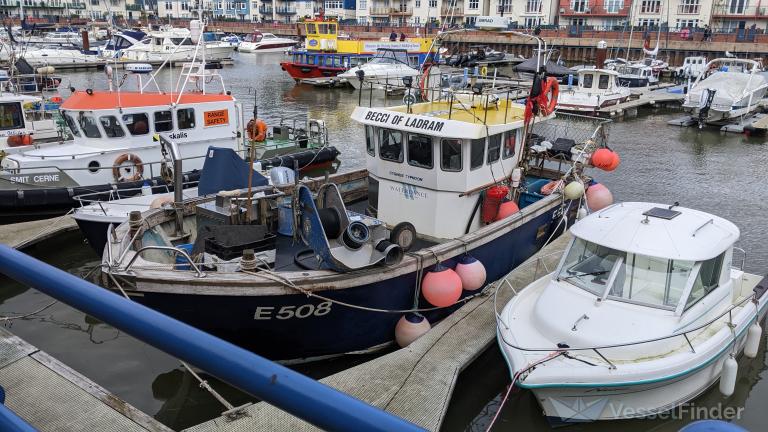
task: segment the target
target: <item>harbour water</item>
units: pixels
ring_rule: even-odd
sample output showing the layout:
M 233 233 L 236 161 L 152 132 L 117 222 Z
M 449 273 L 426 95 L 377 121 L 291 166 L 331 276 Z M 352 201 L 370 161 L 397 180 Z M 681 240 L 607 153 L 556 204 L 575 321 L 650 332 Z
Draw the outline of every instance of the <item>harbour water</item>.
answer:
M 621 155 L 622 165 L 612 173 L 592 171 L 621 201 L 641 200 L 695 207 L 733 220 L 743 230 L 739 246 L 748 251 L 746 270 L 762 275 L 768 266 L 768 238 L 763 217 L 768 155 L 765 139 L 723 134 L 713 130 L 684 129 L 667 125 L 665 121 L 678 114 L 674 111 L 658 111 L 615 122 L 610 128 L 609 145 Z M 225 408 L 198 386 L 196 381 L 174 359 L 63 304 L 56 303 L 36 315 L 6 323 L 12 331 L 176 430 L 218 416 Z M 231 92 L 244 104 L 247 114 L 256 102 L 259 117 L 274 125 L 283 116 L 302 114 L 326 121 L 331 143 L 342 151 L 342 171 L 360 167 L 364 161 L 362 129 L 348 118 L 359 98 L 352 89 L 325 89 L 296 84 L 279 68 L 280 55 L 238 55 L 234 64 L 220 71 Z M 509 382 L 508 370 L 496 346 L 491 348 L 460 377 L 444 425 L 443 430 L 485 430 L 496 412 Z M 768 429 L 768 417 L 764 409 L 768 386 L 762 379 L 768 372 L 764 345 L 756 360 L 741 359 L 736 394 L 724 399 L 714 387 L 693 402 L 694 407 L 707 407 L 709 414 L 726 407 L 744 408 L 735 422 L 754 431 Z M 77 233 L 43 243 L 32 251 L 35 256 L 75 274 L 84 275 L 100 260 Z M 493 430 L 535 431 L 549 428 L 531 392 L 514 391 L 502 410 Z M 51 304 L 52 300 L 36 291 L 3 279 L 0 291 L 0 316 L 12 316 L 29 313 Z M 570 426 L 568 430 L 675 430 L 693 418 L 687 410 L 674 419 L 639 420 Z M 106 88 L 103 72 L 67 72 L 62 88 Z M 362 361 L 367 357 L 350 357 L 296 368 L 317 378 Z M 250 400 L 248 396 L 211 378 L 211 385 L 236 407 Z M 159 78 L 162 85 L 174 78 L 167 73 Z M 385 102 L 374 97 L 374 105 Z

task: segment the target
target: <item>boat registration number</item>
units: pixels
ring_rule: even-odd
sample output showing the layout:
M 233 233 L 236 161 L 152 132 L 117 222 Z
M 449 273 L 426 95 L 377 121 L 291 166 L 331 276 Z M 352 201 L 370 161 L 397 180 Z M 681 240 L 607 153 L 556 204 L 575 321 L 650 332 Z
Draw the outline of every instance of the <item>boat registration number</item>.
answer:
M 204 127 L 227 125 L 229 122 L 227 108 L 222 110 L 208 111 L 204 112 Z
M 261 306 L 256 308 L 254 315 L 254 320 L 266 320 L 275 319 L 284 320 L 296 318 L 302 319 L 314 316 L 318 317 L 326 315 L 331 311 L 332 302 L 328 301 L 317 304 L 289 305 L 279 307 L 273 306 Z

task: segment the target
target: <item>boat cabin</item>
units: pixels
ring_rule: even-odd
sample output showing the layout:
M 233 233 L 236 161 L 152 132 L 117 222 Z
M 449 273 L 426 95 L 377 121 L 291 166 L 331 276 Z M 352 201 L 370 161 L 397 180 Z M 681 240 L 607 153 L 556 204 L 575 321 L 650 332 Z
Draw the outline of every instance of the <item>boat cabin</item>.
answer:
M 619 85 L 617 81 L 619 74 L 615 71 L 604 69 L 582 69 L 577 72 L 578 78 L 577 90 L 585 93 L 604 94 L 614 93 L 618 89 Z
M 447 100 L 418 103 L 407 106 L 379 108 L 357 107 L 351 116 L 365 126 L 366 158 L 369 175 L 369 211 L 392 227 L 404 221 L 412 223 L 419 235 L 439 239 L 456 238 L 483 226 L 476 208 L 482 190 L 509 174 L 517 167 L 521 153 L 524 106 L 513 101 L 501 100 L 492 95 L 479 95 L 463 94 Z
M 732 293 L 731 265 L 733 258 L 734 244 L 739 238 L 739 229 L 732 223 L 722 218 L 696 210 L 674 206 L 643 203 L 619 203 L 593 214 L 571 227 L 574 238 L 553 277 L 560 284 L 566 283 L 581 289 L 602 303 L 617 303 L 634 305 L 643 309 L 618 308 L 626 313 L 650 313 L 647 308 L 666 312 L 666 316 L 679 317 L 671 324 L 681 328 L 694 322 Z

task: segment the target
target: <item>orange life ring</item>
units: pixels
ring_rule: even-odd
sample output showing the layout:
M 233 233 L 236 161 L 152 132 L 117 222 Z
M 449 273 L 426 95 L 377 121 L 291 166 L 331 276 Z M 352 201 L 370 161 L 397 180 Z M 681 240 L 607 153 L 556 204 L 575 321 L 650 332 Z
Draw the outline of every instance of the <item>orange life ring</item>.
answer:
M 261 119 L 251 119 L 248 123 L 246 127 L 247 132 L 249 139 L 254 141 L 261 142 L 265 140 L 267 136 L 267 132 L 268 128 L 266 123 Z
M 143 169 L 144 169 L 142 160 L 134 154 L 127 153 L 119 156 L 115 161 L 113 165 L 113 176 L 116 182 L 129 182 L 141 180 L 143 176 Z M 126 162 L 131 162 L 133 166 L 132 167 L 124 166 L 122 165 Z M 124 173 L 121 173 L 121 169 L 127 169 L 128 171 Z M 134 174 L 130 175 L 130 174 L 132 169 Z
M 14 147 L 27 146 L 33 144 L 33 138 L 31 134 L 26 134 L 22 135 L 16 135 L 8 136 L 7 143 L 9 147 Z
M 544 115 L 551 115 L 555 110 L 559 94 L 559 84 L 556 78 L 552 77 L 548 77 L 544 83 L 539 104 L 540 106 L 540 112 Z

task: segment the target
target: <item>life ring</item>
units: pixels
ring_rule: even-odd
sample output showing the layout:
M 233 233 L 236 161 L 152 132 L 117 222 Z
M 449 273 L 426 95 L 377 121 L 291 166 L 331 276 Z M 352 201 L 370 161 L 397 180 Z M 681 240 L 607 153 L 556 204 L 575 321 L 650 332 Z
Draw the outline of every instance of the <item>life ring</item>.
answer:
M 543 115 L 551 115 L 555 110 L 559 94 L 559 84 L 556 78 L 552 77 L 548 77 L 544 83 L 540 97 L 539 103 L 540 111 Z
M 263 120 L 259 119 L 251 119 L 248 123 L 246 128 L 250 140 L 260 142 L 262 142 L 266 139 L 268 126 Z
M 12 135 L 7 138 L 7 145 L 10 147 L 14 147 L 27 146 L 33 144 L 33 138 L 31 134 L 25 134 L 21 135 Z
M 483 76 L 487 76 L 488 70 L 487 66 L 482 66 L 480 69 L 480 75 Z
M 113 165 L 113 176 L 116 182 L 128 182 L 140 180 L 143 176 L 143 169 L 144 169 L 142 160 L 134 154 L 127 153 L 119 156 L 115 161 Z M 130 165 L 122 165 L 129 161 Z

